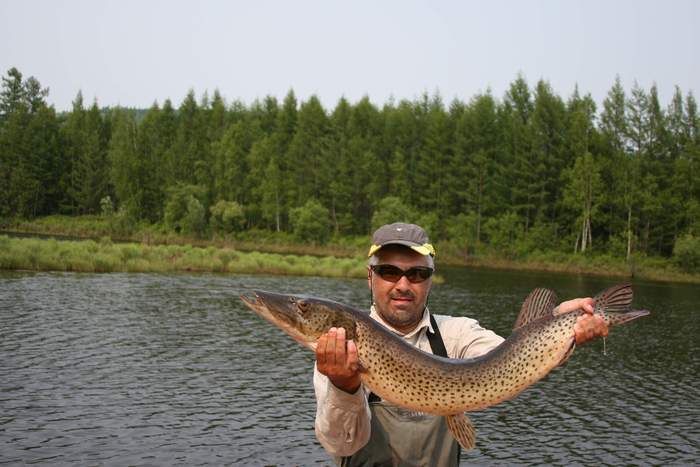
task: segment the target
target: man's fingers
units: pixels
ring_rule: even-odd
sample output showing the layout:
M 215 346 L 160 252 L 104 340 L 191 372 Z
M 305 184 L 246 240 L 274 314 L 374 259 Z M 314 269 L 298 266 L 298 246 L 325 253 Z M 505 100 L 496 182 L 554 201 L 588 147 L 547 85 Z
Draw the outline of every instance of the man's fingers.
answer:
M 359 367 L 358 349 L 354 341 L 347 339 L 346 329 L 342 328 L 331 328 L 327 333 L 320 336 L 317 342 L 316 353 L 317 367 L 321 373 L 332 378 L 335 377 L 342 377 L 344 378 L 357 377 L 356 373 Z
M 346 365 L 346 333 L 345 329 L 341 327 L 337 329 L 336 340 L 335 357 L 335 361 L 337 365 Z
M 599 336 L 607 336 L 609 329 L 607 324 L 602 316 L 596 315 L 590 315 L 586 314 L 579 317 L 574 327 L 574 330 L 576 338 L 576 342 L 580 344 Z
M 326 349 L 326 362 L 328 366 L 332 366 L 336 365 L 336 346 L 337 332 L 336 328 L 331 328 L 328 332 L 328 343 Z
M 319 338 L 317 342 L 316 353 L 317 366 L 323 367 L 326 363 L 326 352 L 327 342 L 328 338 L 326 333 Z
M 354 372 L 359 369 L 359 362 L 357 346 L 353 340 L 347 340 L 347 364 L 349 369 Z

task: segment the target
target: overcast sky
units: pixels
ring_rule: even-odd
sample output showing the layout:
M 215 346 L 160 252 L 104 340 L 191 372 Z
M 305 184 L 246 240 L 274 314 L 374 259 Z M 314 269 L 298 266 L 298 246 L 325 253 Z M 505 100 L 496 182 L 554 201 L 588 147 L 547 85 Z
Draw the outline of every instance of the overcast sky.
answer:
M 366 95 L 378 106 L 390 99 L 414 99 L 422 93 L 439 91 L 446 103 L 455 98 L 466 101 L 489 88 L 500 99 L 520 71 L 532 86 L 540 79 L 548 80 L 557 94 L 568 99 L 577 83 L 582 94 L 589 93 L 600 103 L 619 74 L 626 91 L 636 82 L 646 90 L 656 82 L 662 102 L 667 103 L 677 84 L 684 93 L 697 92 L 700 81 L 700 2 L 692 0 L 640 1 L 589 0 L 531 1 L 301 1 L 130 1 L 0 0 L 0 73 L 16 66 L 25 77 L 34 76 L 50 91 L 48 100 L 59 110 L 67 110 L 80 89 L 88 105 L 95 98 L 101 106 L 147 107 L 170 98 L 177 107 L 190 88 L 198 95 L 218 88 L 228 103 L 237 98 L 248 104 L 269 94 L 282 99 L 291 88 L 302 101 L 315 93 L 330 110 L 342 95 L 354 102 Z

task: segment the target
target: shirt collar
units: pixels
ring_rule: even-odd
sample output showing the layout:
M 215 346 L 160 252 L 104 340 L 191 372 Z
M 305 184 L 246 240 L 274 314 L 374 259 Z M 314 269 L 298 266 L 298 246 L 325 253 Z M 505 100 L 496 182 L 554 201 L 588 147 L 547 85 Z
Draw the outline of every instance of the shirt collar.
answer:
M 430 322 L 430 315 L 427 307 L 424 309 L 422 318 L 414 329 L 408 333 L 403 334 L 394 328 L 383 319 L 373 304 L 370 309 L 370 316 L 392 332 L 404 338 L 410 338 L 421 332 L 425 328 L 434 334 L 434 330 Z

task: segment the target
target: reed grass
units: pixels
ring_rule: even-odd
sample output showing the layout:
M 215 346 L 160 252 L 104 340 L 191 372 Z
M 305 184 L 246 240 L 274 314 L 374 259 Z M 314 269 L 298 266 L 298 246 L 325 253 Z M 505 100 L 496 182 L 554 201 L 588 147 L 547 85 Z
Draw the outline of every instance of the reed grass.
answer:
M 13 270 L 94 272 L 171 272 L 180 271 L 320 276 L 346 278 L 361 278 L 365 276 L 365 259 L 361 257 L 351 258 L 320 257 L 258 252 L 243 252 L 228 248 L 218 248 L 211 246 L 203 248 L 186 245 L 152 245 L 132 243 L 114 244 L 109 239 L 78 241 L 69 241 L 50 239 L 0 237 L 0 269 Z
M 215 237 L 209 240 L 189 238 L 167 231 L 160 225 L 140 225 L 129 237 L 121 238 L 110 235 L 108 221 L 98 216 L 61 216 L 55 215 L 28 221 L 16 220 L 6 227 L 12 231 L 98 239 L 83 246 L 90 254 L 78 252 L 78 247 L 58 246 L 57 240 L 41 240 L 52 246 L 46 248 L 13 246 L 13 253 L 7 252 L 0 242 L 0 269 L 65 270 L 84 270 L 100 272 L 125 271 L 144 272 L 167 271 L 209 271 L 216 272 L 312 275 L 338 277 L 365 277 L 366 236 L 333 238 L 330 244 L 322 246 L 297 243 L 289 234 L 256 230 L 225 237 Z M 692 274 L 680 271 L 669 259 L 637 256 L 630 261 L 602 253 L 582 255 L 551 251 L 533 251 L 515 258 L 507 258 L 497 252 L 485 250 L 478 254 L 466 254 L 449 241 L 437 245 L 440 264 L 449 265 L 532 271 L 543 271 L 627 278 L 633 277 L 661 281 L 700 283 L 700 274 Z M 112 245 L 111 238 L 135 242 L 130 244 Z M 439 283 L 443 279 L 438 276 L 434 281 Z

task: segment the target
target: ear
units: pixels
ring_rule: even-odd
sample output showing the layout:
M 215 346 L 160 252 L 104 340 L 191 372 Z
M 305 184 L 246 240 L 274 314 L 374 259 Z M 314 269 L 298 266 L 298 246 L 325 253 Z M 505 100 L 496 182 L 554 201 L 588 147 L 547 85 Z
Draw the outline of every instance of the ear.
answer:
M 368 286 L 370 289 L 371 291 L 372 286 L 371 282 L 372 278 L 372 271 L 370 266 L 367 266 L 367 276 Z

